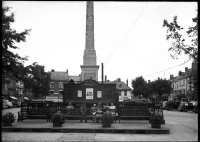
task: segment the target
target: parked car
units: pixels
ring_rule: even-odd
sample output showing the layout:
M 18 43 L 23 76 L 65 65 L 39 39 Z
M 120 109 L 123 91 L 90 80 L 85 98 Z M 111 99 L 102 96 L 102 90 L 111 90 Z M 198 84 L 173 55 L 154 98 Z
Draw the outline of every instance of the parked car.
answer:
M 2 99 L 2 107 L 3 109 L 8 108 L 8 107 L 4 101 Z
M 199 112 L 198 103 L 197 103 L 192 110 L 194 112 L 198 113 Z
M 182 112 L 182 111 L 186 111 L 185 112 L 189 110 L 192 110 L 194 108 L 192 103 L 188 102 L 181 102 L 180 106 L 179 104 L 178 110 Z
M 9 101 L 12 102 L 14 108 L 15 107 L 20 107 L 21 105 L 21 101 L 15 97 L 13 96 L 9 96 Z
M 178 108 L 180 104 L 180 102 L 178 101 L 167 101 L 166 104 L 166 108 L 165 106 L 166 110 L 171 110 L 176 109 L 174 110 L 178 109 Z
M 193 106 L 196 106 L 198 102 L 196 101 L 191 101 L 189 102 L 193 104 Z
M 6 99 L 1 100 L 4 102 L 7 107 L 8 105 L 8 108 L 14 107 L 13 106 L 12 102 L 11 102 Z

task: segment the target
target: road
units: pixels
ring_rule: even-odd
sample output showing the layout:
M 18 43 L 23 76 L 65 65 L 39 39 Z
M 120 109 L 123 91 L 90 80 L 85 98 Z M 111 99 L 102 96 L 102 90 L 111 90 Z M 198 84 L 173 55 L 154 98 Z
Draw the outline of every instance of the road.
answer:
M 169 127 L 170 131 L 170 134 L 156 134 L 152 135 L 144 134 L 120 134 L 88 133 L 32 133 L 20 132 L 16 133 L 8 132 L 3 132 L 2 135 L 2 140 L 5 141 L 198 141 L 198 114 L 193 112 L 188 112 L 170 111 L 164 110 L 164 116 L 166 124 L 165 125 Z M 21 110 L 19 108 L 13 108 L 9 109 L 3 109 L 2 114 L 4 114 L 9 111 L 13 112 L 15 113 L 17 117 L 17 111 Z M 180 128 L 181 125 L 181 130 Z

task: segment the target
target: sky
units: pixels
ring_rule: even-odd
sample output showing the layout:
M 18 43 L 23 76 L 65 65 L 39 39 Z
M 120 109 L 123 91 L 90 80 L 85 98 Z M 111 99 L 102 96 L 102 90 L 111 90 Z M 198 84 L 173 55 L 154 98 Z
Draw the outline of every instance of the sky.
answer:
M 94 41 L 97 58 L 97 65 L 99 65 L 98 80 L 101 81 L 102 69 L 101 64 L 104 63 L 104 75 L 107 75 L 108 80 L 113 81 L 118 78 L 125 82 L 128 78 L 129 85 L 131 88 L 131 81 L 137 77 L 143 76 L 146 81 L 150 80 L 153 81 L 159 77 L 165 79 L 169 79 L 170 74 L 177 76 L 179 71 L 185 71 L 185 67 L 191 68 L 192 60 L 188 61 L 188 56 L 184 55 L 180 56 L 178 60 L 172 59 L 168 50 L 173 42 L 166 40 L 166 28 L 162 27 L 164 19 L 172 22 L 174 16 L 178 16 L 178 24 L 186 29 L 195 24 L 191 21 L 197 14 L 197 2 L 152 2 L 148 1 L 144 2 L 139 2 L 99 1 L 94 1 Z M 25 65 L 29 65 L 35 62 L 45 66 L 45 71 L 51 71 L 52 68 L 56 71 L 65 71 L 68 69 L 70 75 L 78 76 L 81 72 L 80 66 L 83 65 L 83 57 L 85 46 L 86 22 L 86 1 L 3 1 L 3 7 L 7 6 L 12 7 L 11 12 L 14 12 L 15 16 L 15 21 L 12 25 L 12 28 L 20 32 L 26 29 L 31 29 L 30 35 L 26 35 L 26 42 L 15 43 L 20 49 L 12 51 L 23 57 L 28 56 L 28 61 L 25 62 Z

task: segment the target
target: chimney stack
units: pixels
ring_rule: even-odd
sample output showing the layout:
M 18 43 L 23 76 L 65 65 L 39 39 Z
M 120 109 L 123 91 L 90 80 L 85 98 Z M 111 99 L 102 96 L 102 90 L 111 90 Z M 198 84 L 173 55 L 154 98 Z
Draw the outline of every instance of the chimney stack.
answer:
M 51 72 L 55 72 L 55 70 L 53 69 L 51 69 Z
M 68 68 L 66 71 L 67 75 L 68 73 Z
M 197 70 L 197 64 L 198 63 L 194 62 L 192 64 L 192 70 Z
M 173 74 L 170 74 L 170 80 L 173 79 Z
M 181 76 L 182 74 L 182 72 L 180 70 L 178 73 L 178 76 Z
M 107 75 L 105 75 L 105 82 L 107 82 Z
M 188 67 L 185 67 L 185 72 L 189 71 L 188 70 Z
M 126 81 L 126 85 L 128 86 L 128 78 Z

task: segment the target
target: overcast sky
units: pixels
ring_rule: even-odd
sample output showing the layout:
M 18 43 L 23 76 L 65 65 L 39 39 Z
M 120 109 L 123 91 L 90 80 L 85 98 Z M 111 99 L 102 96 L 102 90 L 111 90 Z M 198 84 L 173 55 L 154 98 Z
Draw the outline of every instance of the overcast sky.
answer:
M 171 22 L 174 16 L 178 16 L 178 23 L 184 27 L 193 26 L 192 18 L 196 17 L 197 11 L 197 2 L 117 2 L 101 1 L 103 2 L 94 1 L 94 18 L 95 48 L 97 56 L 97 63 L 100 67 L 98 72 L 99 76 L 99 80 L 101 80 L 101 63 L 104 63 L 104 75 L 107 75 L 107 79 L 112 81 L 120 77 L 125 83 L 127 78 L 129 81 L 129 86 L 131 86 L 131 80 L 137 78 L 135 77 L 143 76 L 145 80 L 155 80 L 159 77 L 169 79 L 170 74 L 177 76 L 179 70 L 184 71 L 186 67 L 191 68 L 192 61 L 190 61 L 181 66 L 172 68 L 188 60 L 188 57 L 183 55 L 177 60 L 171 59 L 168 49 L 172 42 L 166 40 L 166 28 L 162 27 L 164 18 L 165 19 Z M 15 13 L 15 21 L 12 27 L 18 31 L 22 31 L 25 29 L 32 29 L 25 42 L 16 45 L 21 49 L 16 52 L 23 56 L 29 56 L 28 60 L 24 65 L 29 65 L 35 62 L 45 66 L 45 71 L 50 71 L 51 69 L 55 69 L 55 71 L 64 71 L 69 70 L 69 75 L 79 75 L 81 71 L 80 65 L 83 65 L 83 56 L 85 47 L 86 13 L 86 1 L 62 1 L 58 2 L 54 1 L 45 1 L 41 2 L 35 1 L 4 1 L 2 5 L 12 7 L 11 11 Z

